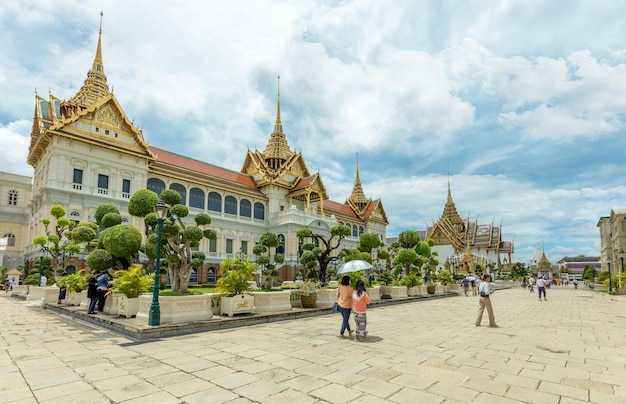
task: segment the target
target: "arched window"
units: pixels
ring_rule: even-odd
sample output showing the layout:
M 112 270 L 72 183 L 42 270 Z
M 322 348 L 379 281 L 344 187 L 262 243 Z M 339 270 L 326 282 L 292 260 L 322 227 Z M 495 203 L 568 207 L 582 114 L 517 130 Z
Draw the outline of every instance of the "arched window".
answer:
M 162 180 L 155 178 L 149 178 L 147 182 L 147 189 L 150 190 L 154 191 L 158 196 L 164 189 L 165 191 L 165 184 Z
M 359 226 L 359 236 L 363 234 L 364 230 L 363 226 Z
M 205 192 L 200 189 L 195 187 L 190 189 L 189 201 L 189 205 L 190 207 L 203 209 L 204 207 L 204 193 Z
M 352 227 L 352 236 L 354 237 L 358 237 L 358 228 L 356 224 L 355 223 Z
M 10 233 L 7 233 L 2 237 L 7 239 L 7 246 L 10 247 L 14 247 L 15 245 L 15 235 Z
M 283 234 L 279 234 L 278 237 L 279 242 L 277 247 L 276 249 L 276 253 L 284 254 L 285 250 L 285 237 Z
M 239 213 L 241 217 L 251 217 L 251 202 L 243 198 L 240 202 L 240 213 Z
M 264 220 L 264 213 L 265 209 L 263 204 L 259 202 L 256 202 L 254 205 L 254 219 L 257 219 Z
M 11 206 L 17 206 L 17 202 L 18 192 L 15 190 L 11 190 L 9 191 L 9 195 L 8 204 Z
M 170 189 L 175 191 L 178 192 L 181 197 L 181 204 L 183 205 L 187 205 L 186 196 L 186 189 L 183 185 L 176 183 L 174 183 L 170 185 Z
M 345 224 L 341 221 L 340 220 L 338 224 L 340 225 L 344 225 Z
M 222 210 L 222 199 L 220 194 L 216 192 L 210 192 L 208 195 L 208 210 L 212 211 L 221 212 Z
M 236 215 L 237 213 L 237 201 L 235 197 L 231 196 L 226 196 L 224 200 L 224 212 L 228 214 Z

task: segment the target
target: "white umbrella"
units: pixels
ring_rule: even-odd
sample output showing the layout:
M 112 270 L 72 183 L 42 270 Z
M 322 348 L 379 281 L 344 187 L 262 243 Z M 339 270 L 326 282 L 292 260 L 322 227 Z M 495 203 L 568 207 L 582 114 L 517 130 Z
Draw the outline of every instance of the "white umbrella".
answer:
M 372 265 L 367 262 L 368 261 L 358 260 L 354 260 L 346 262 L 340 269 L 339 268 L 338 274 L 342 274 L 364 270 L 372 268 Z

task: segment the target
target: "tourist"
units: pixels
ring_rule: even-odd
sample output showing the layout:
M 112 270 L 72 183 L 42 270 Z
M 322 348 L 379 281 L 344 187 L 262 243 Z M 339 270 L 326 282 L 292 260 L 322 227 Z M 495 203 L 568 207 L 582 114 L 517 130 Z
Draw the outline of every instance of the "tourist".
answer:
M 462 284 L 464 291 L 465 296 L 467 297 L 469 292 L 469 281 L 467 277 L 466 277 L 462 280 Z
M 97 287 L 98 287 L 98 282 L 97 280 L 100 275 L 100 271 L 95 271 L 93 276 L 89 278 L 88 283 L 87 296 L 90 300 L 88 308 L 88 314 L 96 314 L 95 309 L 97 303 L 99 298 Z
M 59 292 L 58 297 L 57 304 L 61 304 L 64 299 L 66 298 L 67 288 L 64 286 L 63 286 L 59 288 Z M 67 275 L 67 273 L 63 273 L 62 277 L 68 276 Z
M 541 302 L 541 297 L 543 293 L 544 301 L 547 301 L 546 294 L 546 286 L 547 282 L 544 278 L 546 277 L 538 277 L 537 282 L 537 284 L 539 299 Z
M 342 322 L 340 334 L 342 336 L 344 336 L 344 332 L 347 330 L 350 336 L 353 334 L 353 330 L 350 327 L 349 322 L 350 314 L 352 309 L 353 301 L 352 297 L 353 293 L 353 289 L 350 285 L 350 276 L 344 275 L 341 281 L 341 286 L 337 290 L 336 294 L 338 301 L 339 310 L 342 316 Z
M 531 276 L 529 279 L 529 292 L 532 293 L 534 292 L 535 279 Z
M 484 274 L 482 278 L 482 282 L 480 283 L 479 290 L 480 297 L 479 298 L 479 308 L 475 324 L 476 326 L 480 326 L 482 319 L 484 310 L 486 307 L 488 314 L 490 327 L 497 327 L 490 298 L 490 296 L 494 291 L 489 283 L 490 279 L 490 274 Z
M 102 314 L 103 312 L 106 299 L 106 294 L 108 290 L 108 283 L 110 279 L 106 270 L 98 277 L 97 281 L 98 303 L 98 314 Z
M 472 296 L 477 296 L 477 289 L 476 280 L 473 276 L 471 280 Z
M 8 292 L 11 288 L 11 282 L 8 278 L 4 283 L 4 287 L 5 293 L 9 293 Z
M 358 280 L 352 295 L 353 304 L 352 305 L 352 311 L 354 314 L 354 318 L 356 327 L 354 340 L 357 342 L 364 341 L 367 335 L 367 317 L 366 315 L 367 307 L 370 303 L 370 299 L 366 291 L 364 283 L 362 280 Z

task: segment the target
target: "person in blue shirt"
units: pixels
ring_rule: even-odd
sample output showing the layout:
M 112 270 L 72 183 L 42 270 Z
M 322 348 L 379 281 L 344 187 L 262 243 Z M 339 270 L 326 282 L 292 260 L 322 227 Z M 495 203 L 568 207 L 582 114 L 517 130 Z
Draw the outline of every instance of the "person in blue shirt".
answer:
M 103 312 L 106 299 L 106 294 L 108 290 L 108 284 L 110 279 L 108 273 L 108 271 L 104 271 L 97 279 L 98 303 L 98 311 L 101 315 Z

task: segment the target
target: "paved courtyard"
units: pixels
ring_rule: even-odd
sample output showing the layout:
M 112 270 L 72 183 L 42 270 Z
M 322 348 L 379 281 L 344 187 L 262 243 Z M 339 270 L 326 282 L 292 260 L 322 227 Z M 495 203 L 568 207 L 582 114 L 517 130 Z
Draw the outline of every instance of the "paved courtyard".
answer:
M 547 302 L 540 302 L 535 295 L 519 288 L 497 291 L 492 297 L 498 328 L 488 328 L 486 312 L 481 328 L 473 326 L 478 303 L 476 298 L 463 296 L 372 308 L 368 313 L 368 341 L 360 343 L 339 336 L 340 315 L 329 315 L 139 342 L 89 324 L 41 309 L 36 303 L 12 298 L 0 292 L 0 403 L 282 403 L 545 403 L 626 403 L 626 298 L 608 296 L 570 286 L 549 288 Z

